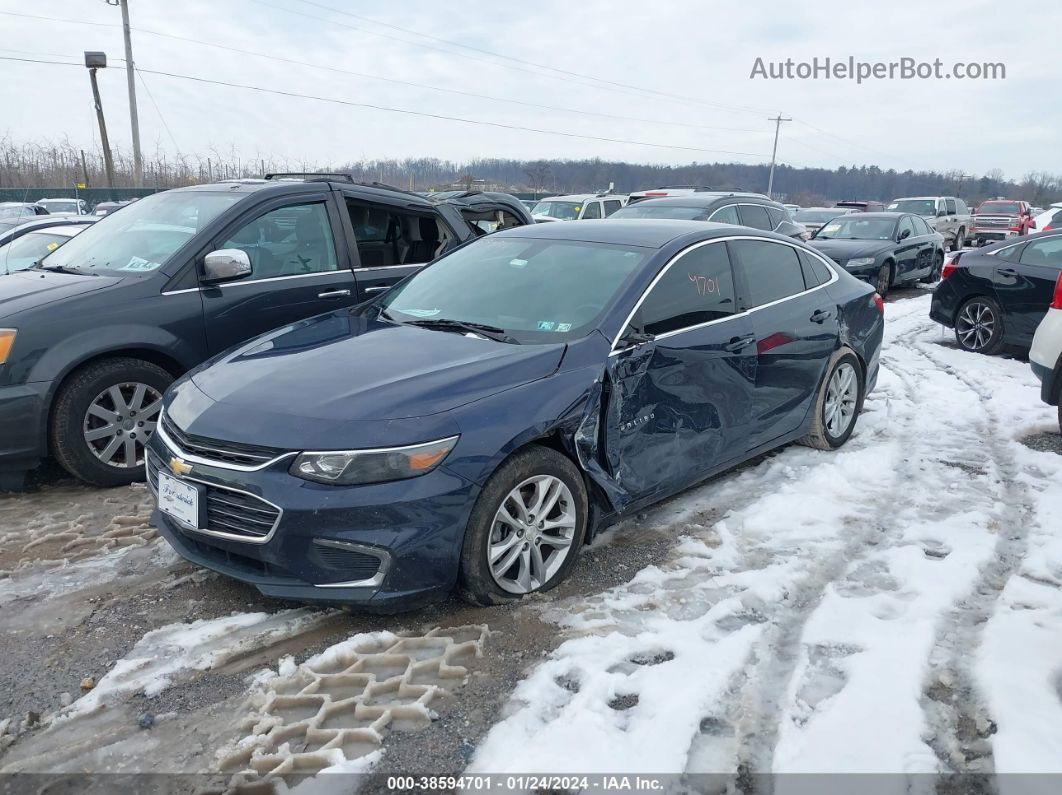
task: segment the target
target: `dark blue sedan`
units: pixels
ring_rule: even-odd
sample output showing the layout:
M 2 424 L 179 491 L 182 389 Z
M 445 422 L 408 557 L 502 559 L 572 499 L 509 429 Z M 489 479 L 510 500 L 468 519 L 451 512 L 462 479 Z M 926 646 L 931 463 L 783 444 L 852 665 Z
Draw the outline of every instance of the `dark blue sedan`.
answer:
M 865 395 L 876 383 L 884 306 L 873 289 L 801 243 L 768 232 L 705 222 L 607 220 L 509 229 L 459 248 L 366 304 L 289 325 L 236 348 L 178 380 L 166 395 L 162 419 L 147 454 L 148 481 L 159 502 L 153 522 L 185 558 L 254 585 L 265 595 L 394 609 L 457 589 L 476 604 L 499 604 L 556 585 L 571 571 L 580 548 L 606 525 L 765 451 L 798 440 L 822 449 L 837 448 L 852 434 Z

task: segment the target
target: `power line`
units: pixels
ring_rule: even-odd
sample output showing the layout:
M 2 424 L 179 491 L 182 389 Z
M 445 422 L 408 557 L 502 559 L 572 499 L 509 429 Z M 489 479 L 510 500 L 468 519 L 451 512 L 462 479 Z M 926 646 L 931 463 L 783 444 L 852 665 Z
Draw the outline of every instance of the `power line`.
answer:
M 409 34 L 425 38 L 452 46 L 484 54 L 516 63 L 552 72 L 567 78 L 573 77 L 618 88 L 652 94 L 687 103 L 693 102 L 736 112 L 761 113 L 769 109 L 711 103 L 699 99 L 670 93 L 619 82 L 526 60 L 485 49 L 476 47 L 378 20 L 311 0 L 297 0 L 297 2 Z
M 762 154 L 719 149 L 715 149 L 612 138 L 482 120 L 433 113 L 319 96 L 277 89 L 205 78 L 164 71 L 138 68 L 140 72 L 201 83 L 310 100 L 353 107 L 358 107 L 386 112 L 451 121 L 467 124 L 558 136 L 562 137 L 632 145 L 663 149 L 680 150 L 714 154 L 728 154 L 744 157 L 763 158 Z M 81 66 L 73 63 L 35 59 L 0 56 L 0 60 L 6 60 L 68 66 Z
M 140 69 L 134 66 L 135 73 L 139 78 L 160 120 L 170 139 L 173 144 L 178 157 L 181 157 L 181 150 L 179 145 L 159 107 Z
M 570 113 L 601 118 L 650 124 L 674 126 L 692 129 L 760 134 L 766 131 L 756 129 L 724 127 L 628 116 L 574 108 L 541 104 L 504 97 L 500 97 L 412 81 L 407 81 L 305 61 L 169 33 L 137 27 L 133 31 L 139 34 L 155 36 L 223 50 L 227 52 L 249 55 L 282 63 L 292 64 L 350 76 L 374 80 L 421 89 L 545 110 Z M 1 12 L 45 21 L 93 25 L 102 24 L 62 18 Z

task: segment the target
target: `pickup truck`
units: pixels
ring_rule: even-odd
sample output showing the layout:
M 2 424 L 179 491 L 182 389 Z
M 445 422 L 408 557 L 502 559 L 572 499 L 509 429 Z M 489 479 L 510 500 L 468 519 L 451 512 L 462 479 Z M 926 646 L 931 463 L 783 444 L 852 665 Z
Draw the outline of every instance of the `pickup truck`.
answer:
M 979 246 L 1013 237 L 1024 236 L 1035 230 L 1032 208 L 1028 203 L 1020 200 L 997 200 L 984 201 L 977 209 L 973 217 L 972 231 L 971 236 Z
M 259 334 L 311 316 L 367 300 L 451 249 L 493 230 L 533 223 L 525 205 L 508 194 L 466 194 L 438 200 L 376 183 L 359 184 L 347 175 L 297 175 L 192 186 L 153 194 L 104 217 L 30 268 L 0 279 L 0 476 L 2 487 L 19 488 L 25 472 L 50 455 L 74 476 L 95 485 L 112 486 L 143 479 L 144 447 L 158 422 L 162 394 L 175 378 L 214 355 Z
M 961 198 L 945 196 L 926 196 L 894 199 L 886 206 L 889 212 L 903 212 L 921 215 L 934 230 L 942 234 L 951 251 L 960 251 L 971 237 L 972 218 L 968 207 Z

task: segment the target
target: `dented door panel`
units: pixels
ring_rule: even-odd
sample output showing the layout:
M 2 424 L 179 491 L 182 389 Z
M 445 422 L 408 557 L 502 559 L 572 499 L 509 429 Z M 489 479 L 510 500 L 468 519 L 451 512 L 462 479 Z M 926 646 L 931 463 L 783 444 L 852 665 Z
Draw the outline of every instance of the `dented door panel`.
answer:
M 604 412 L 605 466 L 629 500 L 638 500 L 662 492 L 669 492 L 700 479 L 708 471 L 743 452 L 756 374 L 756 349 L 751 340 L 751 324 L 746 317 L 735 318 L 665 336 L 611 356 L 607 372 L 607 402 Z

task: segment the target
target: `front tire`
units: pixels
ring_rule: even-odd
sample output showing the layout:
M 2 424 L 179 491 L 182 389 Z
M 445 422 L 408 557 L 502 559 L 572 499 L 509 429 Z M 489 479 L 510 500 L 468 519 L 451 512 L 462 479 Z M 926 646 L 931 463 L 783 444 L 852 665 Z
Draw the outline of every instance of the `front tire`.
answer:
M 1003 348 L 1004 326 L 1002 313 L 998 304 L 990 298 L 978 296 L 965 301 L 957 312 L 954 329 L 957 343 L 962 350 L 990 355 L 998 353 Z
M 527 594 L 551 589 L 565 579 L 575 563 L 585 535 L 588 512 L 586 488 L 580 472 L 568 458 L 549 448 L 532 445 L 508 458 L 487 482 L 473 509 L 466 529 L 462 551 L 458 587 L 461 596 L 472 603 L 485 606 L 510 603 Z
M 162 394 L 174 379 L 169 372 L 147 361 L 122 357 L 93 363 L 74 373 L 60 389 L 56 400 L 51 427 L 51 450 L 61 466 L 73 476 L 93 485 L 108 487 L 120 486 L 144 479 L 144 447 L 153 432 L 160 413 Z
M 886 262 L 880 267 L 876 283 L 876 290 L 882 298 L 886 297 L 892 284 L 893 272 L 893 267 L 891 262 Z
M 821 450 L 834 450 L 845 444 L 853 432 L 863 405 L 865 384 L 862 366 L 853 352 L 848 349 L 841 349 L 834 353 L 814 406 L 814 417 L 809 434 L 801 440 L 803 444 Z
M 951 252 L 961 251 L 965 244 L 965 230 L 959 229 L 953 241 Z

